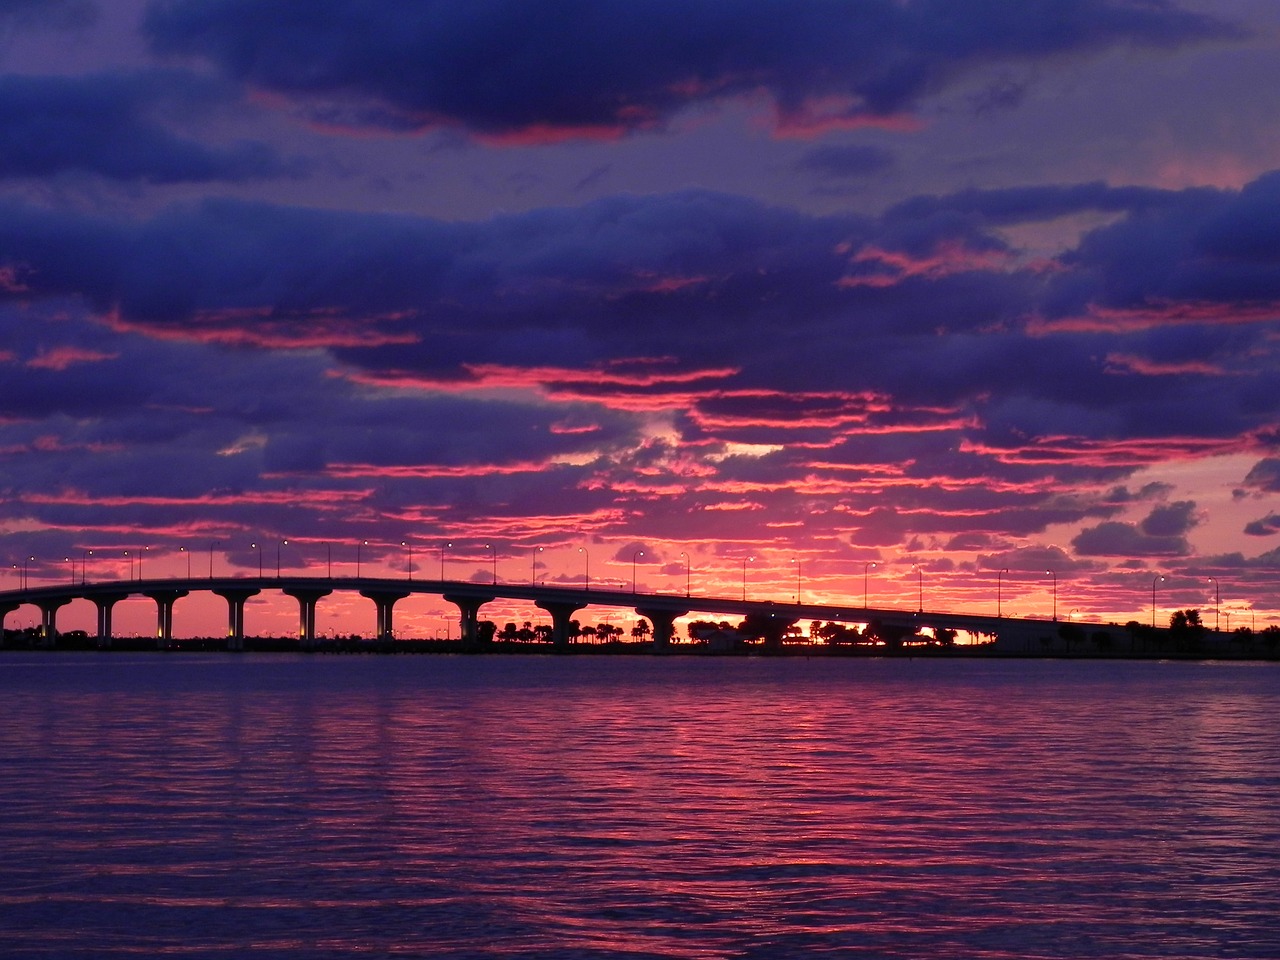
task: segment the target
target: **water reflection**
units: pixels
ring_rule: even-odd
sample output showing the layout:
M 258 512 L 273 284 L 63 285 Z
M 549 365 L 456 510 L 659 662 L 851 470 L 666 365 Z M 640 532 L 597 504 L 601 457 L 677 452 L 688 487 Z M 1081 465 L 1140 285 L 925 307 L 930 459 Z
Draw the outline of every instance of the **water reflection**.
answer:
M 6 654 L 0 686 L 11 720 L 1 733 L 4 866 L 0 866 L 0 953 L 7 956 L 259 956 L 782 957 L 821 954 L 878 957 L 1275 957 L 1280 930 L 1270 903 L 1280 872 L 1280 817 L 1273 802 L 1280 773 L 1280 670 L 1174 664 L 639 659 L 627 658 L 272 657 Z

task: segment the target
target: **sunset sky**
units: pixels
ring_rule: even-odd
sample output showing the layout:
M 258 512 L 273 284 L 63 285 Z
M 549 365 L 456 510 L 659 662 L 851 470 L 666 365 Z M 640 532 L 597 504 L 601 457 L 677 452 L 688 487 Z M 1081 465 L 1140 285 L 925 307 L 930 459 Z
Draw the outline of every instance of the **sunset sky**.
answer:
M 1050 616 L 1055 577 L 1060 618 L 1146 621 L 1156 576 L 1161 621 L 1176 607 L 1201 607 L 1212 627 L 1215 585 L 1231 626 L 1268 625 L 1280 614 L 1280 12 L 1275 0 L 486 0 L 0 0 L 0 540 L 5 589 L 77 579 L 127 578 L 142 547 L 146 576 L 257 573 L 259 543 L 268 570 L 352 575 L 358 542 L 365 574 L 421 578 L 501 579 L 619 586 L 698 594 L 861 603 L 865 582 L 871 604 L 994 612 L 999 577 L 1005 614 Z M 338 596 L 321 603 L 320 629 L 372 631 L 369 601 Z M 179 635 L 225 629 L 223 601 L 192 596 L 174 614 Z M 396 608 L 405 633 L 447 631 L 451 607 L 422 598 Z M 250 632 L 295 630 L 294 601 L 267 596 L 249 606 Z M 116 608 L 117 631 L 154 630 L 154 605 L 139 598 Z M 80 600 L 59 614 L 62 629 L 93 627 L 93 606 Z M 519 619 L 520 609 L 493 604 L 481 616 Z

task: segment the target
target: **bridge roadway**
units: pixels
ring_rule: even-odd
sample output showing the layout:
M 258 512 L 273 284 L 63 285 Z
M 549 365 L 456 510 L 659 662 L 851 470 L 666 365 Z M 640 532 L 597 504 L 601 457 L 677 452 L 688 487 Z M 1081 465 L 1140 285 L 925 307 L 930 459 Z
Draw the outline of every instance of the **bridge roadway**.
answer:
M 656 646 L 665 646 L 671 639 L 674 619 L 694 613 L 744 618 L 749 614 L 778 621 L 779 631 L 801 619 L 858 623 L 874 620 L 899 628 L 946 628 L 978 634 L 999 635 L 1003 626 L 1054 628 L 1053 621 L 930 611 L 905 611 L 897 609 L 662 594 L 558 586 L 356 577 L 251 576 L 227 578 L 185 578 L 69 583 L 0 592 L 0 628 L 8 614 L 29 603 L 41 609 L 41 636 L 57 637 L 56 612 L 74 599 L 88 599 L 97 607 L 97 638 L 100 646 L 110 646 L 113 606 L 131 596 L 145 596 L 157 603 L 157 645 L 166 646 L 172 642 L 172 615 L 175 602 L 196 590 L 220 595 L 228 603 L 228 649 L 243 649 L 245 602 L 265 590 L 276 590 L 299 601 L 299 646 L 310 650 L 316 643 L 315 614 L 318 601 L 336 591 L 354 591 L 375 603 L 378 639 L 392 640 L 394 603 L 413 594 L 435 594 L 459 608 L 462 639 L 476 640 L 480 607 L 498 598 L 531 602 L 552 616 L 554 642 L 568 643 L 570 620 L 575 612 L 592 605 L 631 609 L 651 622 Z

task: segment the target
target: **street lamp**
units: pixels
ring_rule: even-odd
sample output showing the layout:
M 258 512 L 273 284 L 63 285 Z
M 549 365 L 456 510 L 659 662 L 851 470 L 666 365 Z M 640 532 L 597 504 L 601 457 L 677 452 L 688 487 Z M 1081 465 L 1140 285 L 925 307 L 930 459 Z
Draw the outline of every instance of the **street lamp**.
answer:
M 543 552 L 544 548 L 540 546 L 531 551 L 531 586 L 536 588 L 536 579 L 537 557 L 538 553 Z
M 209 549 L 209 579 L 213 580 L 213 559 L 214 547 L 220 545 L 220 540 L 215 540 L 210 542 Z
M 864 562 L 864 610 L 868 608 L 868 571 L 869 569 L 877 566 L 876 562 Z
M 87 563 L 87 556 L 92 555 L 93 551 L 90 549 L 82 550 L 81 581 L 82 587 L 87 581 L 86 565 Z
M 578 552 L 584 554 L 584 591 L 589 591 L 589 586 L 590 582 L 589 575 L 589 553 L 586 548 L 579 546 Z
M 496 585 L 496 546 L 492 544 L 486 544 L 486 548 L 491 550 L 492 578 L 492 583 Z
M 149 551 L 150 547 L 149 546 L 145 546 L 138 549 L 138 580 L 140 583 L 143 579 L 142 563 L 144 552 Z
M 134 578 L 134 569 L 132 556 L 128 550 L 123 550 L 123 556 L 129 560 L 130 568 L 128 579 L 131 582 Z
M 446 548 L 452 548 L 452 542 L 447 542 L 440 547 L 440 581 L 444 583 L 445 577 L 445 552 Z
M 681 551 L 680 556 L 684 558 L 686 569 L 686 597 L 691 596 L 691 577 L 690 558 L 686 551 Z
M 70 585 L 75 586 L 75 575 L 74 560 L 68 556 L 64 558 L 64 562 L 68 562 L 70 571 Z
M 922 574 L 922 570 L 919 564 L 913 564 L 913 569 L 915 569 L 917 573 L 918 585 L 918 612 L 923 613 L 923 595 Z
M 638 557 L 644 556 L 644 550 L 637 550 L 633 555 L 632 561 L 633 571 L 633 595 L 637 589 L 636 584 L 636 562 Z
M 1158 575 L 1153 578 L 1151 591 L 1152 597 L 1152 604 L 1151 625 L 1154 629 L 1156 620 L 1156 584 L 1166 579 L 1162 576 Z
M 191 580 L 191 557 L 190 553 L 185 546 L 180 546 L 179 551 L 186 554 L 187 568 L 187 579 Z
M 328 579 L 332 579 L 332 566 L 331 543 L 326 542 L 327 576 Z
M 277 541 L 276 574 L 276 579 L 280 579 L 281 571 L 281 546 L 289 544 L 287 539 Z
M 250 547 L 256 549 L 258 553 L 259 567 L 259 579 L 261 579 L 263 574 L 263 566 L 262 547 L 256 542 L 252 542 Z
M 754 556 L 744 558 L 743 562 L 742 583 L 742 599 L 745 603 L 747 596 L 747 564 L 754 561 Z
M 360 579 L 361 575 L 361 550 L 363 545 L 368 545 L 367 539 L 362 541 L 357 541 L 357 579 Z
M 407 579 L 412 580 L 413 566 L 413 555 L 411 543 L 407 541 L 401 541 L 401 546 L 406 547 L 407 553 Z
M 997 618 L 1002 618 L 1002 595 L 1001 591 L 1003 574 L 1008 573 L 1008 568 L 1002 568 L 998 571 L 997 588 Z
M 1215 584 L 1215 632 L 1220 632 L 1219 626 L 1220 610 L 1220 594 L 1219 583 L 1216 577 L 1211 577 L 1207 578 Z M 1228 628 L 1229 626 L 1229 617 L 1228 619 Z
M 1052 618 L 1055 622 L 1057 620 L 1056 607 L 1057 583 L 1056 573 L 1053 569 L 1048 569 L 1044 572 L 1052 577 L 1053 603 L 1053 614 Z
M 802 565 L 798 558 L 792 558 L 791 562 L 796 563 L 796 582 L 797 586 L 796 595 L 796 603 L 798 606 L 802 604 L 801 595 L 801 569 Z

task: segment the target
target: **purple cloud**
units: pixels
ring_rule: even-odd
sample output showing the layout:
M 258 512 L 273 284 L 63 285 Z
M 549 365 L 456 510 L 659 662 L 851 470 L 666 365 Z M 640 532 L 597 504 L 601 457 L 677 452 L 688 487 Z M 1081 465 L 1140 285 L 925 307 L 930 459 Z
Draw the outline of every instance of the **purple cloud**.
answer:
M 0 76 L 0 178 L 40 178 L 72 173 L 92 173 L 112 180 L 157 183 L 197 182 L 215 180 L 235 181 L 300 174 L 304 167 L 298 162 L 284 162 L 271 148 L 257 142 L 243 142 L 226 147 L 212 147 L 172 135 L 155 115 L 177 107 L 186 112 L 205 110 L 226 93 L 213 84 L 179 73 L 115 73 L 81 77 Z
M 1157 506 L 1138 524 L 1115 521 L 1107 521 L 1083 530 L 1071 542 L 1078 554 L 1085 556 L 1119 556 L 1140 557 L 1188 555 L 1191 551 L 1186 535 L 1199 521 L 1195 513 L 1196 505 L 1190 501 L 1181 501 Z
M 158 53 L 203 56 L 240 81 L 295 97 L 328 100 L 328 115 L 354 124 L 417 129 L 443 123 L 497 136 L 552 131 L 621 132 L 661 124 L 689 103 L 768 93 L 786 123 L 874 123 L 911 110 L 923 98 L 992 61 L 1040 60 L 1125 46 L 1172 46 L 1239 35 L 1222 21 L 1173 6 L 1126 0 L 984 0 L 959 6 L 942 2 L 903 4 L 890 0 L 755 0 L 730 6 L 709 0 L 637 4 L 616 0 L 532 6 L 510 0 L 479 5 L 458 0 L 427 0 L 411 4 L 381 0 L 320 0 L 287 11 L 270 0 L 173 0 L 151 4 L 144 30 Z

